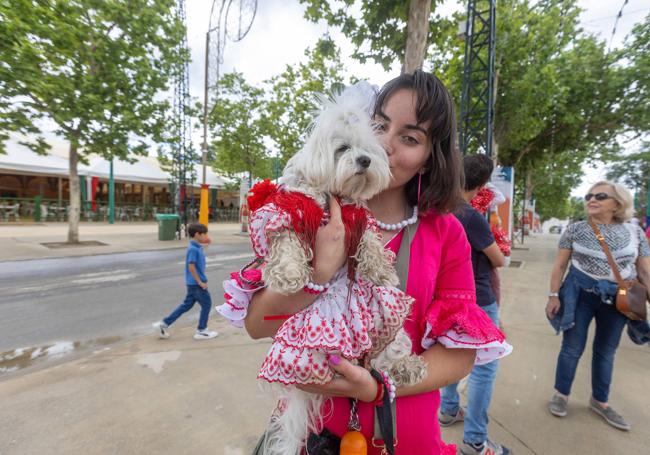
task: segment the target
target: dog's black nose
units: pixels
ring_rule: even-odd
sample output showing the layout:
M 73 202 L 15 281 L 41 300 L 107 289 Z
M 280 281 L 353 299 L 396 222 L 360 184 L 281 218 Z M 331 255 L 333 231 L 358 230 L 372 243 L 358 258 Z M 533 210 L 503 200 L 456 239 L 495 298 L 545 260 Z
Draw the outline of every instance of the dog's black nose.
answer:
M 363 168 L 367 168 L 370 166 L 371 160 L 368 156 L 361 156 L 357 158 L 357 164 Z

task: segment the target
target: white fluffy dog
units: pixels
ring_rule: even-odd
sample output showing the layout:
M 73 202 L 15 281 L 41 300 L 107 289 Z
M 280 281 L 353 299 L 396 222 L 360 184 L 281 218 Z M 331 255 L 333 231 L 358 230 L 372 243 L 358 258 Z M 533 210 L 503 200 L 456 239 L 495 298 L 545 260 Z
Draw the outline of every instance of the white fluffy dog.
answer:
M 344 204 L 364 205 L 367 200 L 387 187 L 391 178 L 387 155 L 377 138 L 367 111 L 368 98 L 358 91 L 346 91 L 334 100 L 324 101 L 323 108 L 314 123 L 304 147 L 288 161 L 281 180 L 285 190 L 307 194 L 322 207 L 326 207 L 329 195 L 338 195 Z M 309 431 L 317 431 L 323 397 L 303 392 L 294 387 L 283 387 L 282 410 L 275 415 L 270 424 L 265 445 L 265 453 L 276 455 L 291 455 L 299 453 Z M 313 270 L 310 262 L 313 258 L 313 251 L 305 246 L 291 230 L 283 230 L 268 237 L 269 251 L 262 274 L 263 280 L 269 288 L 287 295 L 300 291 L 310 282 Z M 362 236 L 356 252 L 356 276 L 378 286 L 396 286 L 399 281 L 392 264 L 393 255 L 385 249 L 378 232 L 368 229 Z M 420 382 L 427 372 L 421 357 L 411 354 L 411 340 L 401 328 L 391 344 L 372 360 L 372 365 L 389 373 L 398 386 Z
M 304 147 L 289 160 L 280 181 L 288 191 L 296 191 L 312 197 L 322 207 L 326 206 L 328 196 L 333 194 L 342 197 L 344 202 L 365 205 L 365 201 L 387 187 L 391 176 L 386 153 L 374 133 L 370 119 L 364 108 L 364 100 L 358 93 L 348 93 L 341 94 L 336 100 L 322 100 L 323 108 L 316 120 Z M 284 294 L 292 294 L 301 290 L 310 281 L 313 271 L 310 265 L 313 252 L 304 248 L 295 235 L 286 231 L 273 238 L 263 273 L 263 278 L 268 287 Z M 375 284 L 387 286 L 397 284 L 398 280 L 388 254 L 384 250 L 381 240 L 377 234 L 369 230 L 365 233 L 357 250 L 358 272 L 360 276 Z

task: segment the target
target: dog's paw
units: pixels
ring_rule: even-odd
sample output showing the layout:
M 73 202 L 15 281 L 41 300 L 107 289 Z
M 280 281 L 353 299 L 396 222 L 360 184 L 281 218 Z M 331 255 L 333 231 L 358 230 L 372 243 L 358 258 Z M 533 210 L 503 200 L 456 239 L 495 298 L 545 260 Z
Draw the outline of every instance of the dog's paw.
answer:
M 417 384 L 424 380 L 428 373 L 427 366 L 423 358 L 417 355 L 412 355 L 402 358 L 393 363 L 387 371 L 397 387 L 402 386 L 408 386 Z
M 262 273 L 263 279 L 268 288 L 281 294 L 288 295 L 296 293 L 304 288 L 309 281 L 310 277 L 310 267 L 270 267 L 267 265 Z
M 383 245 L 377 234 L 371 231 L 367 231 L 363 236 L 358 249 L 356 257 L 358 262 L 357 271 L 361 277 L 376 285 L 383 286 L 395 286 L 400 283 L 392 262 L 392 253 L 384 249 Z
M 309 263 L 311 256 L 311 251 L 305 251 L 296 237 L 285 232 L 274 237 L 271 242 L 268 256 L 266 258 L 266 265 L 262 271 L 262 277 L 268 288 L 285 295 L 293 294 L 301 290 L 309 281 L 312 273 L 312 269 Z

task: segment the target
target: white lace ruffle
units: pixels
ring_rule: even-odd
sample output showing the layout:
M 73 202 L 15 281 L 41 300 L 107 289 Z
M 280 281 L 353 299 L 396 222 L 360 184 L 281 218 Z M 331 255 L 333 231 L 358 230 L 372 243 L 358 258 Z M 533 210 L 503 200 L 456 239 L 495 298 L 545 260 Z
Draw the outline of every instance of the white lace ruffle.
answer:
M 444 335 L 436 337 L 432 337 L 431 332 L 431 325 L 427 323 L 421 345 L 426 350 L 437 342 L 448 348 L 476 349 L 476 354 L 475 365 L 483 365 L 508 355 L 512 352 L 513 347 L 504 340 L 492 339 L 494 340 L 485 339 L 481 340 L 459 332 L 453 329 L 447 331 Z
M 214 308 L 220 314 L 234 326 L 240 328 L 244 328 L 244 320 L 246 316 L 250 302 L 255 292 L 263 287 L 248 288 L 244 285 L 240 284 L 237 279 L 232 278 L 223 282 L 225 303 Z

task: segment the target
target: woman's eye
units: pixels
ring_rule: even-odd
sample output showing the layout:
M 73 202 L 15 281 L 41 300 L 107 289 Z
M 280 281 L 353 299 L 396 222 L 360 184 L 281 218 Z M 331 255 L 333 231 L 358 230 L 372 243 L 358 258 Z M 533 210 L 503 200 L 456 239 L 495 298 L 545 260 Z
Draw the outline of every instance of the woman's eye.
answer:
M 415 145 L 419 144 L 419 141 L 415 138 L 411 136 L 403 136 L 403 140 L 407 143 Z
M 375 123 L 373 126 L 375 131 L 379 132 L 383 132 L 387 129 L 386 128 L 385 124 L 381 123 Z

